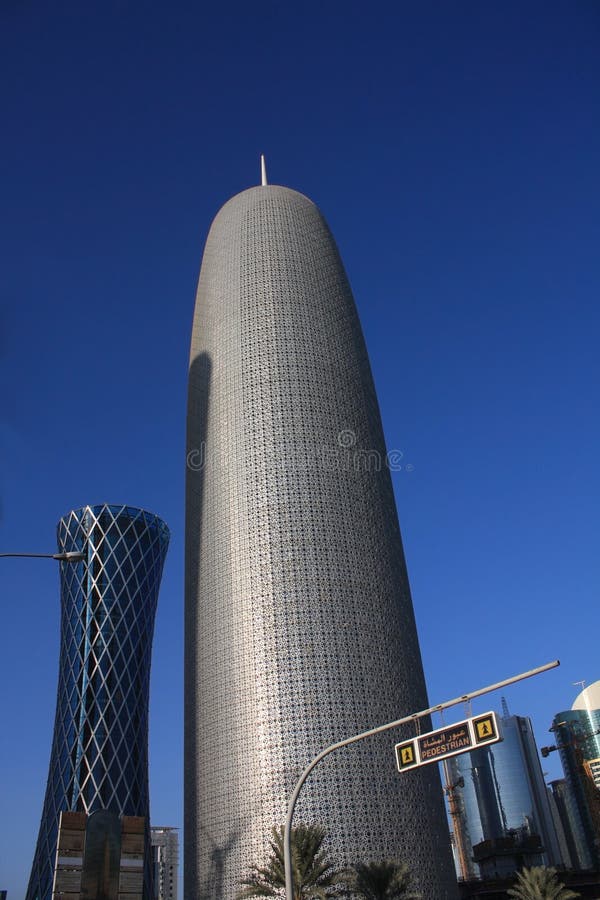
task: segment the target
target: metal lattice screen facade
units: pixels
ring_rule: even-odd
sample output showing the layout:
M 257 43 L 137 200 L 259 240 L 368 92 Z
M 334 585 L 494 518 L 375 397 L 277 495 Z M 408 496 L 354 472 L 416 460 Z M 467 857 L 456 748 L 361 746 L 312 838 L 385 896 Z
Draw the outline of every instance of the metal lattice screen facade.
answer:
M 70 810 L 89 814 L 101 808 L 123 815 L 149 817 L 148 768 L 148 708 L 151 653 L 154 623 L 160 583 L 169 540 L 169 529 L 156 515 L 129 506 L 103 505 L 84 507 L 65 516 L 58 524 L 58 552 L 80 551 L 86 555 L 82 562 L 61 562 L 61 633 L 57 705 L 48 779 L 38 840 L 26 900 L 47 900 L 51 896 L 60 812 Z
M 189 375 L 186 521 L 185 900 L 231 900 L 252 863 L 264 863 L 270 829 L 284 822 L 287 800 L 302 769 L 321 750 L 333 742 L 428 706 L 412 605 L 378 405 L 361 328 L 350 289 L 334 240 L 317 207 L 304 196 L 283 187 L 261 186 L 234 197 L 218 213 L 207 240 L 196 301 Z M 454 897 L 455 883 L 440 782 L 436 767 L 400 775 L 394 770 L 393 737 L 381 737 L 332 755 L 310 776 L 297 810 L 296 821 L 324 823 L 330 836 L 329 851 L 341 864 L 385 856 L 406 858 L 428 900 Z

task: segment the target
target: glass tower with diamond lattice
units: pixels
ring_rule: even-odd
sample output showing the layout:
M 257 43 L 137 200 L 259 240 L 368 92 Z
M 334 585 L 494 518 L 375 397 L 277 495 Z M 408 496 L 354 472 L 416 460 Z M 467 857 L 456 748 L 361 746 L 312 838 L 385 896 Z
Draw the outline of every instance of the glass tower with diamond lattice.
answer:
M 147 842 L 145 857 L 149 862 L 148 719 L 149 684 L 152 640 L 159 587 L 170 534 L 163 520 L 148 512 L 126 505 L 86 506 L 65 516 L 58 524 L 58 546 L 60 552 L 82 551 L 85 555 L 83 562 L 60 562 L 61 602 L 61 636 L 57 706 L 48 780 L 38 840 L 26 900 L 47 900 L 51 897 L 60 811 L 80 811 L 89 814 L 99 809 L 146 818 Z M 143 896 L 150 898 L 147 878 Z

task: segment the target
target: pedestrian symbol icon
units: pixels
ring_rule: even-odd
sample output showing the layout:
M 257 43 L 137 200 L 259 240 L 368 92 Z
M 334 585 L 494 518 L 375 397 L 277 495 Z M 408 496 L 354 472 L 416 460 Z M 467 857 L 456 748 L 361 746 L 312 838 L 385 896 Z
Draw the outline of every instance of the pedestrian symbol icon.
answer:
M 400 771 L 404 769 L 418 765 L 414 743 L 414 741 L 409 741 L 395 746 L 396 754 L 397 766 Z
M 476 742 L 479 744 L 492 742 L 497 739 L 497 732 L 493 715 L 486 715 L 474 720 Z

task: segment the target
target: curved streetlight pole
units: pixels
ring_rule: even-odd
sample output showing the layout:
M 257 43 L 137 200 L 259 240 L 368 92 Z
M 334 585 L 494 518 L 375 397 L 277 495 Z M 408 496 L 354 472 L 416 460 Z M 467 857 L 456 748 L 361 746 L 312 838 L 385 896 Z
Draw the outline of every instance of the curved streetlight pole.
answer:
M 86 554 L 78 551 L 69 551 L 54 554 L 10 552 L 6 553 L 4 552 L 0 553 L 0 557 L 33 558 L 43 558 L 54 559 L 59 561 L 74 562 L 82 561 L 86 559 Z
M 395 721 L 369 730 L 336 743 L 328 747 L 316 756 L 303 772 L 296 785 L 289 801 L 284 831 L 284 854 L 285 892 L 286 900 L 293 900 L 293 884 L 291 850 L 291 838 L 292 822 L 296 803 L 300 792 L 308 776 L 320 761 L 336 750 L 369 737 L 418 720 L 424 717 L 490 692 L 500 689 L 506 686 L 552 669 L 560 665 L 559 660 L 555 660 L 544 665 L 504 680 L 418 712 L 412 714 Z

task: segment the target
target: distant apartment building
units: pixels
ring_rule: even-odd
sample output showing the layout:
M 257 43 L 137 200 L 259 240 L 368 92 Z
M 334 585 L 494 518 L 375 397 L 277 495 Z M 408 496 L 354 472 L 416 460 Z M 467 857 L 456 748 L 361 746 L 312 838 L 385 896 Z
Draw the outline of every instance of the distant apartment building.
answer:
M 152 859 L 154 870 L 154 894 L 155 900 L 177 900 L 178 894 L 178 877 L 179 843 L 178 829 L 171 827 L 156 826 L 151 828 L 151 843 Z
M 566 778 L 550 781 L 550 787 L 552 795 L 562 826 L 568 850 L 568 867 L 577 870 L 592 869 L 592 863 L 575 798 Z
M 560 854 L 565 868 L 570 870 L 576 868 L 572 851 L 569 835 L 563 823 L 563 818 L 559 806 L 559 802 L 552 786 L 558 782 L 551 782 L 547 787 L 547 795 L 552 816 L 559 844 Z M 544 773 L 545 778 L 548 773 Z

